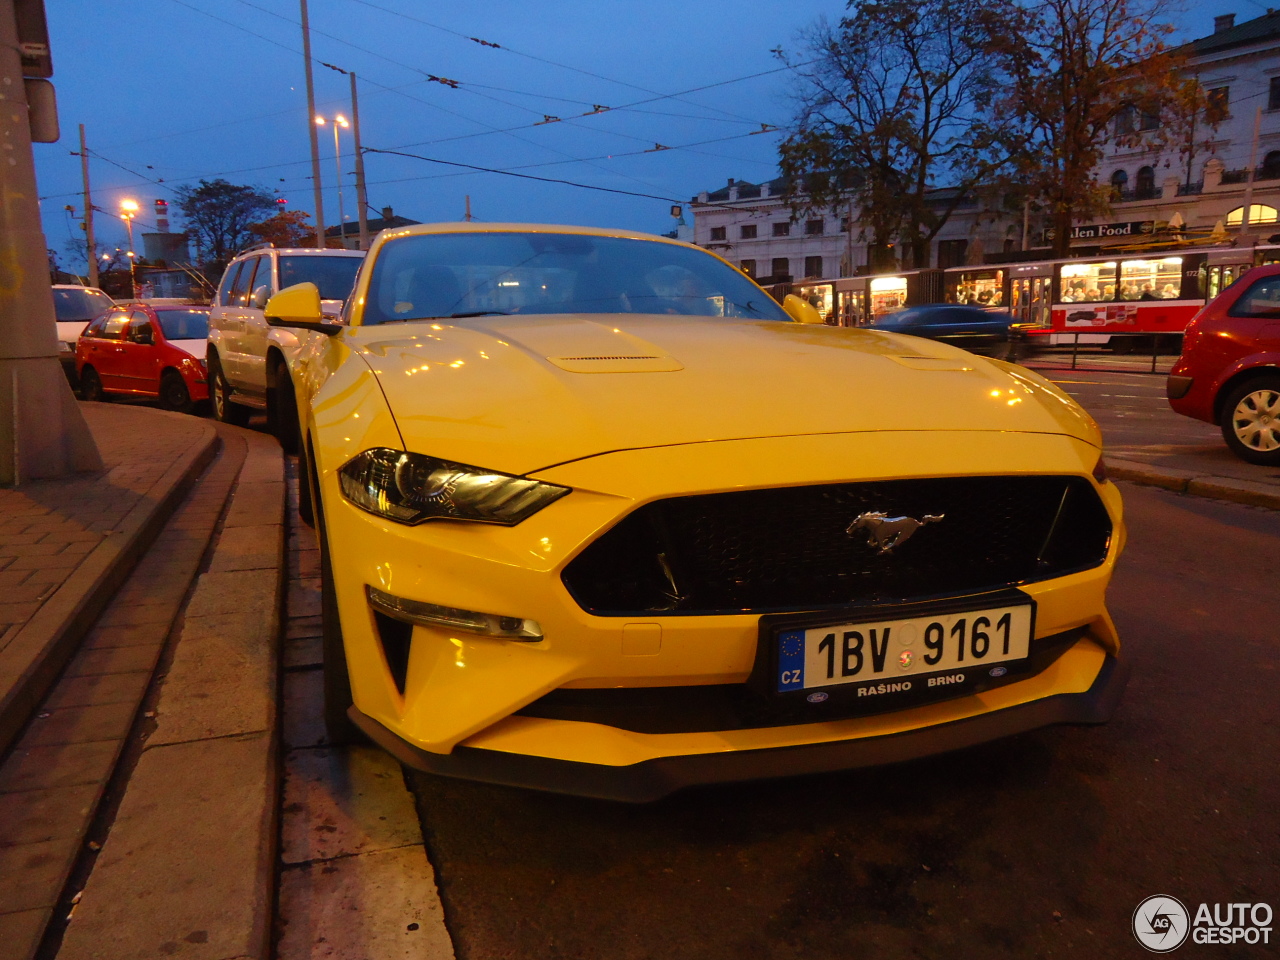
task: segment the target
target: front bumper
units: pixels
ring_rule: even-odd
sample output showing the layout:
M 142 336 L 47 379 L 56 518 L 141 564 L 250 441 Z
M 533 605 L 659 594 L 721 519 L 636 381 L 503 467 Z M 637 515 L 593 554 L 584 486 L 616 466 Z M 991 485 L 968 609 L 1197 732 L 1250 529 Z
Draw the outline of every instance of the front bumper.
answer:
M 686 787 L 847 770 L 901 762 L 952 751 L 1059 723 L 1096 724 L 1110 719 L 1128 682 L 1129 668 L 1125 660 L 1107 654 L 1090 688 L 1078 693 L 1061 693 L 949 722 L 880 736 L 771 748 L 661 757 L 623 766 L 610 766 L 459 745 L 449 754 L 432 753 L 413 746 L 353 706 L 349 716 L 371 739 L 409 767 L 438 775 L 565 794 L 636 803 L 655 801 Z

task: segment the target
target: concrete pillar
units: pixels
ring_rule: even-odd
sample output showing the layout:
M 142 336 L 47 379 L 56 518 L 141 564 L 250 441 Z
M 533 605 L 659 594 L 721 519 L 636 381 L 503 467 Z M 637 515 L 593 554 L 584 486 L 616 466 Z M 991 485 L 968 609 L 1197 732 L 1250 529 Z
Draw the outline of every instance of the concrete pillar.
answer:
M 102 469 L 102 460 L 58 360 L 55 318 L 46 253 L 47 246 L 41 227 L 26 97 L 23 84 L 13 0 L 0 0 L 0 485 L 16 485 L 32 479 L 59 477 L 77 471 Z
M 1167 201 L 1176 200 L 1181 182 L 1177 176 L 1170 176 L 1165 178 L 1162 183 L 1161 199 Z
M 1203 189 L 1210 189 L 1220 187 L 1224 168 L 1223 162 L 1218 157 L 1214 157 L 1207 161 L 1204 167 L 1203 178 Z

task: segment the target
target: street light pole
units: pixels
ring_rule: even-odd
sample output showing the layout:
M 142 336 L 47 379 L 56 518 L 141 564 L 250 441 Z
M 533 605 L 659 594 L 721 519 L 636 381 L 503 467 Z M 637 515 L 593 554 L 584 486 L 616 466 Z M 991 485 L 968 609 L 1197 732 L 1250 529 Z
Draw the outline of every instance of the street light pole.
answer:
M 325 245 L 325 233 L 318 140 L 316 126 L 312 119 L 316 116 L 307 0 L 300 0 L 301 20 L 307 101 L 309 134 L 315 211 L 316 247 L 322 249 Z
M 90 287 L 99 287 L 99 278 L 93 217 L 94 210 L 91 197 L 88 158 L 84 124 L 79 124 L 81 166 L 82 170 L 84 214 L 83 220 L 87 250 L 87 259 Z
M 129 260 L 130 278 L 130 295 L 132 299 L 137 297 L 137 291 L 135 275 L 135 268 L 136 252 L 134 248 L 133 227 L 133 220 L 139 208 L 137 202 L 131 199 L 121 200 L 120 206 L 122 211 L 122 217 L 126 224 L 128 235 L 128 245 L 127 256 Z
M 352 106 L 352 124 L 355 159 L 356 193 L 357 197 L 359 230 L 359 249 L 368 251 L 369 245 L 367 210 L 367 200 L 363 156 L 360 135 L 356 75 L 351 71 L 349 74 Z
M 77 471 L 102 470 L 103 461 L 59 363 L 54 307 L 45 252 L 47 245 L 41 226 L 28 106 L 24 86 L 14 0 L 0 0 L 0 143 L 4 144 L 5 161 L 0 164 L 0 259 L 6 281 L 0 285 L 0 485 L 15 486 L 35 479 L 62 477 Z

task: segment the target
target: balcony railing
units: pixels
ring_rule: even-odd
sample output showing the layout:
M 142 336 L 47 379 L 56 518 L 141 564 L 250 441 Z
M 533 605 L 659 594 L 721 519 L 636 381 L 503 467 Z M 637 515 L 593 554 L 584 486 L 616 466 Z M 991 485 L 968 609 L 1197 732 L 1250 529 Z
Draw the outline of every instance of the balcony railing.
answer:
M 1203 181 L 1199 181 L 1192 183 L 1182 183 L 1178 185 L 1177 196 L 1189 196 L 1200 195 L 1203 191 Z

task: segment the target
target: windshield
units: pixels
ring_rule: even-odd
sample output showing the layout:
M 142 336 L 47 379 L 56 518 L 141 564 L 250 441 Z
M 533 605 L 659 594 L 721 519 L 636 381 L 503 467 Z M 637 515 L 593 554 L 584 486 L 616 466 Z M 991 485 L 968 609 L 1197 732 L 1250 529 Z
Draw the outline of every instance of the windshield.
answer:
M 355 277 L 363 258 L 353 256 L 296 255 L 279 256 L 280 289 L 299 283 L 308 282 L 314 283 L 319 289 L 321 298 L 325 300 L 345 300 L 351 292 Z
M 99 290 L 87 288 L 77 289 L 53 289 L 56 320 L 60 322 L 89 321 L 100 315 L 113 305 L 114 301 Z
M 692 248 L 646 240 L 558 233 L 463 233 L 410 236 L 391 240 L 383 246 L 375 265 L 363 317 L 365 325 L 426 318 L 454 318 L 489 314 L 642 313 L 790 321 L 773 299 L 720 259 Z
M 165 338 L 169 340 L 204 340 L 208 337 L 209 310 L 189 309 L 191 310 L 155 310 Z

